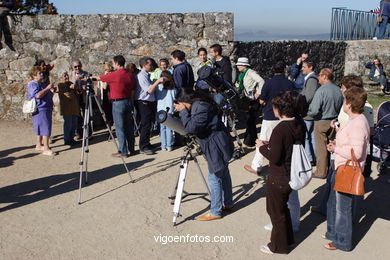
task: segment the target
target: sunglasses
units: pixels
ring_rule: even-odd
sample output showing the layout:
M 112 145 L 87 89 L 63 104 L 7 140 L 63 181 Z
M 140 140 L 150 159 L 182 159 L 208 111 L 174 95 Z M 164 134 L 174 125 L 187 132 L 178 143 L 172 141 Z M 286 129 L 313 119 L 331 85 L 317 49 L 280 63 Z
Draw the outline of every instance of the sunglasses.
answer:
M 74 68 L 81 68 L 81 65 L 76 65 L 78 66 L 74 66 Z

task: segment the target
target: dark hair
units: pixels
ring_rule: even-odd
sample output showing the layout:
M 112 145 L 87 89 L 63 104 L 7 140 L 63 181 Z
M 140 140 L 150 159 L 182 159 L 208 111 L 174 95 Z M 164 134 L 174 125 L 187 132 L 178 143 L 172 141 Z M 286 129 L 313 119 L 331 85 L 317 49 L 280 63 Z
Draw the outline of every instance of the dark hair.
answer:
M 185 56 L 186 56 L 184 52 L 180 50 L 174 50 L 171 54 L 172 57 L 179 60 L 179 61 L 183 61 L 185 60 Z
M 297 100 L 298 94 L 294 91 L 286 91 L 288 92 L 281 93 L 272 99 L 272 106 L 276 109 L 277 109 L 280 115 L 281 116 L 285 116 L 290 118 L 298 115 L 297 106 Z
M 353 74 L 349 74 L 351 75 L 344 76 L 341 82 L 342 85 L 347 89 L 351 88 L 352 87 L 356 87 L 363 88 L 363 81 L 361 77 Z
M 204 48 L 202 47 L 198 49 L 197 53 L 199 56 L 200 52 L 203 52 L 201 51 L 205 52 L 207 55 L 207 50 Z
M 168 67 L 169 65 L 169 60 L 166 58 L 161 58 L 159 61 L 160 63 L 163 62 L 167 64 Z
M 301 54 L 302 56 L 302 54 L 306 54 L 309 55 L 309 51 L 308 50 L 304 50 Z
M 124 57 L 121 55 L 116 55 L 118 56 L 114 56 L 113 61 L 119 65 L 119 66 L 124 67 L 126 62 Z
M 273 67 L 273 73 L 282 73 L 282 74 L 284 73 L 286 68 L 286 64 L 285 61 L 281 60 L 280 60 L 276 62 Z
M 167 69 L 166 71 L 162 71 L 161 73 L 161 77 L 163 77 L 167 79 L 167 81 L 163 83 L 163 89 L 167 90 L 174 89 L 175 87 L 175 83 L 174 81 L 173 76 Z
M 356 87 L 351 87 L 345 91 L 345 103 L 351 105 L 351 110 L 353 113 L 357 113 L 362 114 L 364 111 L 364 107 L 367 99 L 367 95 L 366 91 L 362 88 Z
M 203 101 L 211 104 L 215 106 L 217 106 L 216 105 L 211 94 L 210 94 L 198 89 L 194 90 L 189 88 L 182 88 L 181 90 L 176 97 L 176 101 L 179 102 L 189 103 L 191 104 L 197 101 Z
M 222 46 L 219 44 L 214 44 L 210 46 L 210 49 L 212 49 L 220 55 L 222 55 Z
M 305 62 L 310 69 L 311 67 L 314 72 L 315 66 L 314 62 L 308 59 L 308 60 L 303 61 L 304 64 Z
M 150 61 L 152 67 L 152 71 L 153 71 L 159 67 L 157 63 L 153 58 L 149 57 L 148 56 L 147 60 Z
M 37 59 L 34 65 L 35 66 L 41 66 L 42 64 L 46 64 L 44 60 L 42 59 Z

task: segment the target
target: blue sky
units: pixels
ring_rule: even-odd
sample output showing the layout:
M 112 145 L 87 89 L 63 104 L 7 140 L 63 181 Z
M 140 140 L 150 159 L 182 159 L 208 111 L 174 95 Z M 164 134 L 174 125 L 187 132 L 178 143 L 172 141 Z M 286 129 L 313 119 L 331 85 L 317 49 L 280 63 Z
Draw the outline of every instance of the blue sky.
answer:
M 264 31 L 264 32 L 280 34 L 315 34 L 328 33 L 330 30 L 331 7 L 347 7 L 351 9 L 364 10 L 371 10 L 378 6 L 379 0 L 277 0 L 188 0 L 169 0 L 165 1 L 157 0 L 113 0 L 109 1 L 97 0 L 51 0 L 58 9 L 60 14 L 115 14 L 119 13 L 124 14 L 152 13 L 195 12 L 233 12 L 235 16 L 235 33 Z

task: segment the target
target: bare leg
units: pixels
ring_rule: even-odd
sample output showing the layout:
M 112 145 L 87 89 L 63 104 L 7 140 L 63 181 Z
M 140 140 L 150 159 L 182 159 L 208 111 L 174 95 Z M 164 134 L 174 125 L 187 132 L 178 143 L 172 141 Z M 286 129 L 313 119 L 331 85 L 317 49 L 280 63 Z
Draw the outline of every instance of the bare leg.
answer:
M 43 141 L 44 151 L 50 151 L 49 145 L 49 141 L 50 137 L 48 136 L 44 136 L 42 137 Z
M 36 136 L 36 150 L 42 150 L 43 146 L 42 141 L 42 136 Z

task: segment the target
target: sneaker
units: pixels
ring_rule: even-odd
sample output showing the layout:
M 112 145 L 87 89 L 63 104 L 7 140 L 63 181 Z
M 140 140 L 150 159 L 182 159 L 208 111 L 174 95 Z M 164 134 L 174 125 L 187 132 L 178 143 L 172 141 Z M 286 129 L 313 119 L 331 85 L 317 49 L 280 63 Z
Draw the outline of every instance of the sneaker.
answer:
M 263 253 L 272 255 L 273 253 L 269 248 L 267 245 L 262 245 L 260 248 L 261 252 L 263 252 Z
M 173 148 L 172 147 L 168 147 L 166 150 L 169 152 L 173 151 Z
M 273 225 L 272 224 L 268 224 L 264 226 L 264 229 L 268 231 L 272 231 Z
M 377 37 L 373 37 L 372 40 L 378 40 L 378 38 Z
M 150 149 L 152 148 L 146 147 L 142 149 L 140 149 L 140 153 L 142 153 L 148 155 L 152 155 L 154 154 L 154 150 Z

